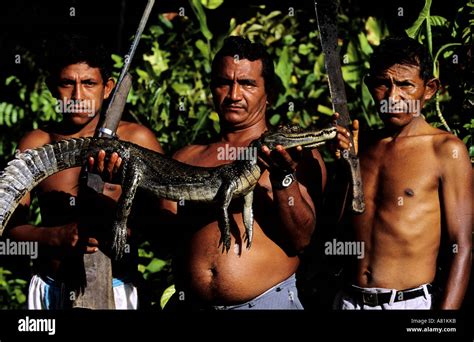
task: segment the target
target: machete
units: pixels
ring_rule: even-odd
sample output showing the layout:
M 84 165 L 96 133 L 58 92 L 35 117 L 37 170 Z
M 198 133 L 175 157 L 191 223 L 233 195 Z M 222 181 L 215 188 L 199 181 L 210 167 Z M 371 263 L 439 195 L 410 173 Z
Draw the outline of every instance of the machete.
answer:
M 338 46 L 338 34 L 336 21 L 337 15 L 338 1 L 334 0 L 315 0 L 315 8 L 318 27 L 322 47 L 325 57 L 325 63 L 326 71 L 328 75 L 329 87 L 333 109 L 333 111 L 339 113 L 337 124 L 344 127 L 350 132 L 349 128 L 351 121 L 349 115 L 345 90 L 340 61 L 340 56 Z M 363 213 L 365 209 L 365 204 L 359 161 L 354 146 L 353 137 L 351 133 L 350 140 L 352 145 L 350 149 L 340 154 L 350 170 L 350 174 L 352 189 L 352 211 L 355 213 Z
M 115 309 L 114 297 L 112 285 L 112 267 L 110 258 L 100 250 L 92 254 L 84 254 L 83 258 L 85 274 L 85 285 L 72 302 L 72 308 L 105 309 Z M 128 53 L 125 57 L 124 65 L 105 114 L 104 120 L 95 133 L 95 137 L 117 138 L 116 131 L 122 116 L 128 94 L 132 83 L 131 76 L 128 72 L 130 65 L 154 4 L 155 0 L 149 0 L 141 19 L 131 46 Z M 87 187 L 88 187 L 99 193 L 103 192 L 104 183 L 100 175 L 88 172 L 83 174 Z

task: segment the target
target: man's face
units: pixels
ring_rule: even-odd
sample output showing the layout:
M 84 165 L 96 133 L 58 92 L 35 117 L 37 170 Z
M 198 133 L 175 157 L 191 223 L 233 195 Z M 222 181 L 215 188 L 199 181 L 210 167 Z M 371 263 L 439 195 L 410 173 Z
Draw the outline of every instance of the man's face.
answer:
M 65 119 L 76 125 L 84 125 L 91 121 L 100 111 L 102 106 L 103 100 L 109 97 L 115 83 L 111 78 L 104 83 L 99 68 L 94 68 L 85 63 L 77 63 L 65 67 L 60 72 L 55 90 L 55 95 L 58 101 L 57 107 L 63 114 Z
M 425 83 L 420 76 L 420 70 L 419 66 L 395 64 L 380 74 L 374 76 L 369 82 L 369 88 L 374 99 L 381 118 L 387 126 L 398 127 L 402 127 L 411 122 L 413 118 L 421 115 L 421 111 L 426 101 L 432 97 L 438 88 L 438 79 L 433 79 Z
M 235 59 L 231 56 L 227 56 L 222 59 L 217 68 L 215 75 L 215 84 L 212 90 L 215 107 L 220 116 L 221 122 L 236 128 L 241 128 L 248 127 L 261 120 L 265 117 L 267 98 L 264 81 L 262 74 L 262 64 L 261 60 L 251 61 L 244 59 Z

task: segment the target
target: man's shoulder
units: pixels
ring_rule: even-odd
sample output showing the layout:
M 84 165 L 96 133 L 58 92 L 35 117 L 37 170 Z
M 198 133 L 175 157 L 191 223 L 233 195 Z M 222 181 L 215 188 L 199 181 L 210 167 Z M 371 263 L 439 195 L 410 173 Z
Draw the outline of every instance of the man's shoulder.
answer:
M 444 156 L 448 156 L 450 158 L 454 157 L 459 156 L 465 152 L 467 153 L 467 149 L 464 143 L 459 138 L 452 134 L 448 132 L 437 129 L 437 133 L 433 135 L 433 146 L 435 151 L 440 157 Z
M 133 140 L 138 138 L 143 135 L 150 135 L 150 134 L 154 136 L 153 132 L 145 126 L 135 123 L 124 121 L 120 121 L 119 125 L 117 129 L 117 135 L 118 135 L 120 139 L 132 142 L 134 142 Z
M 41 129 L 36 129 L 29 132 L 24 135 L 21 139 L 19 143 L 18 148 L 22 151 L 39 147 L 52 142 L 51 135 L 47 132 Z
M 135 123 L 125 121 L 121 121 L 117 130 L 117 134 L 121 140 L 127 141 L 155 151 L 163 152 L 161 147 L 159 143 L 156 138 L 155 134 L 148 128 L 142 125 Z

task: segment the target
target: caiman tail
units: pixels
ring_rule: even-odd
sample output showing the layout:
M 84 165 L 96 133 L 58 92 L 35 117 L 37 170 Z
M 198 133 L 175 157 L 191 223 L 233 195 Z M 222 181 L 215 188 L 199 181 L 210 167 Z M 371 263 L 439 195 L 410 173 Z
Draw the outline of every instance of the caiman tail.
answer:
M 20 201 L 25 195 L 46 178 L 56 173 L 66 169 L 83 165 L 86 161 L 88 155 L 89 145 L 91 140 L 88 138 L 75 138 L 77 139 L 64 140 L 57 143 L 48 144 L 38 148 L 26 150 L 21 153 L 17 153 L 15 159 L 9 162 L 7 166 L 0 174 L 0 236 Z

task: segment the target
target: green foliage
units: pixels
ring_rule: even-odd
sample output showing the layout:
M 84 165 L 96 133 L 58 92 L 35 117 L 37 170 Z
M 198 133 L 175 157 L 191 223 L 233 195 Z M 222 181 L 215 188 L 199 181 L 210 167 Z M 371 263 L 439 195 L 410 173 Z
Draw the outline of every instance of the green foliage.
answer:
M 472 114 L 474 99 L 474 91 L 468 70 L 470 66 L 467 48 L 471 42 L 472 37 L 471 28 L 473 23 L 474 5 L 471 1 L 466 0 L 464 5 L 459 8 L 455 20 L 450 22 L 443 16 L 430 16 L 431 0 L 425 0 L 425 5 L 414 24 L 405 31 L 411 37 L 426 45 L 433 58 L 433 76 L 440 78 L 443 84 L 443 75 L 447 74 L 442 72 L 444 67 L 447 72 L 455 72 L 458 76 L 454 82 L 446 83 L 436 95 L 434 103 L 425 110 L 428 120 L 439 120 L 439 122 L 431 122 L 436 126 L 444 125 L 445 129 L 461 137 L 466 144 L 473 144 L 470 132 L 465 130 L 470 128 L 466 121 Z M 452 112 L 448 117 L 452 118 L 454 126 L 446 120 L 442 111 L 445 103 Z M 471 157 L 474 157 L 472 146 L 470 152 Z
M 25 305 L 26 299 L 27 281 L 23 279 L 16 279 L 12 272 L 0 266 L 0 309 L 23 309 Z

